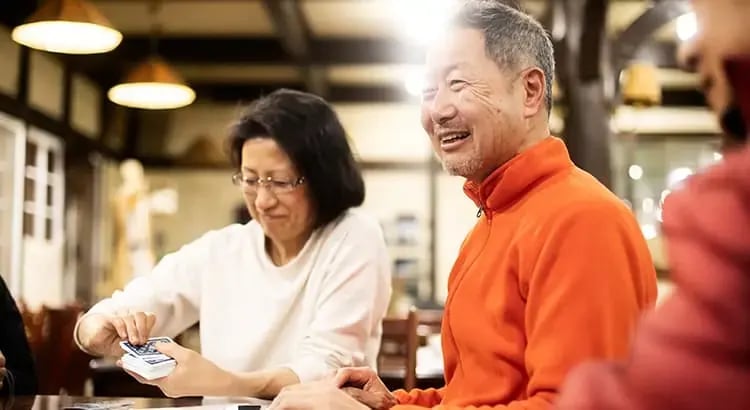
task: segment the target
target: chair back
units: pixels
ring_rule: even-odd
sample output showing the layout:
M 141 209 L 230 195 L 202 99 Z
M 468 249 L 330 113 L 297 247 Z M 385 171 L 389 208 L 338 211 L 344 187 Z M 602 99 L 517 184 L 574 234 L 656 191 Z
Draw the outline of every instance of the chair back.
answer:
M 383 330 L 381 348 L 378 357 L 378 372 L 382 377 L 403 379 L 403 388 L 408 390 L 416 387 L 416 365 L 418 341 L 417 334 L 417 315 L 415 309 L 411 309 L 406 317 L 384 317 L 382 324 Z

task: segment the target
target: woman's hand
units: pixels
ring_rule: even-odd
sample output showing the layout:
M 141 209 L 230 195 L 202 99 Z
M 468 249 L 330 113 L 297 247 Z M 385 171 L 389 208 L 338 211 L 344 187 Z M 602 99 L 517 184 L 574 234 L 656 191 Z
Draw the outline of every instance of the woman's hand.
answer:
M 146 343 L 156 322 L 156 318 L 154 314 L 143 312 L 126 312 L 118 315 L 94 314 L 84 316 L 79 324 L 77 338 L 84 350 L 95 355 L 120 357 L 124 352 L 119 345 L 120 341 L 128 341 L 134 345 L 141 345 Z
M 125 370 L 140 383 L 157 386 L 167 397 L 174 397 L 216 395 L 231 383 L 231 374 L 203 357 L 198 353 L 183 347 L 175 343 L 156 343 L 155 348 L 162 353 L 174 359 L 178 363 L 170 374 L 162 378 L 151 380 L 146 380 L 134 373 Z M 122 366 L 119 360 L 117 365 Z

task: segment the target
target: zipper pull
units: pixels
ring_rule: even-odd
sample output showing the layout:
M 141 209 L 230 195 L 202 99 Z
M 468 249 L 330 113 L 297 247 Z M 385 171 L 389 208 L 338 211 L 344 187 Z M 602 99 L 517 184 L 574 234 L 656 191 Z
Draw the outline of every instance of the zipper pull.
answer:
M 481 216 L 482 212 L 483 211 L 481 207 L 480 207 L 477 212 L 476 217 L 479 218 Z

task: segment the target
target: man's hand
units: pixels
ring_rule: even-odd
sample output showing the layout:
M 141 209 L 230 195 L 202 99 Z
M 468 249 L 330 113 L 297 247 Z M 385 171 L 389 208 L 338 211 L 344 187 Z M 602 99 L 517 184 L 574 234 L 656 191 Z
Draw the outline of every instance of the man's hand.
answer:
M 141 345 L 146 343 L 157 318 L 152 314 L 144 312 L 134 312 L 115 315 L 95 314 L 88 315 L 83 318 L 78 328 L 78 340 L 86 351 L 98 355 L 120 357 L 123 352 L 119 345 L 120 341 L 126 340 L 135 345 Z
M 7 371 L 5 367 L 6 363 L 6 361 L 5 357 L 2 352 L 1 350 L 0 352 L 0 388 L 1 390 L 4 386 L 4 381 Z
M 367 407 L 348 395 L 329 380 L 317 382 L 293 385 L 284 388 L 269 407 L 269 410 L 312 410 L 316 409 L 337 410 L 367 410 Z
M 383 410 L 389 409 L 399 403 L 379 378 L 373 369 L 363 367 L 361 368 L 344 368 L 339 370 L 334 378 L 335 384 L 359 401 L 365 404 L 372 409 Z

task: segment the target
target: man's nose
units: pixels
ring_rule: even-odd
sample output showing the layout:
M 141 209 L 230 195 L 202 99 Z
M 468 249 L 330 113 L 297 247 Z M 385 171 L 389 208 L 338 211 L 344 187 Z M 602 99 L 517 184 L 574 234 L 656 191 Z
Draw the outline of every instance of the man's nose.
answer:
M 434 123 L 442 125 L 453 118 L 457 115 L 457 109 L 445 92 L 438 91 L 428 108 L 430 117 Z

